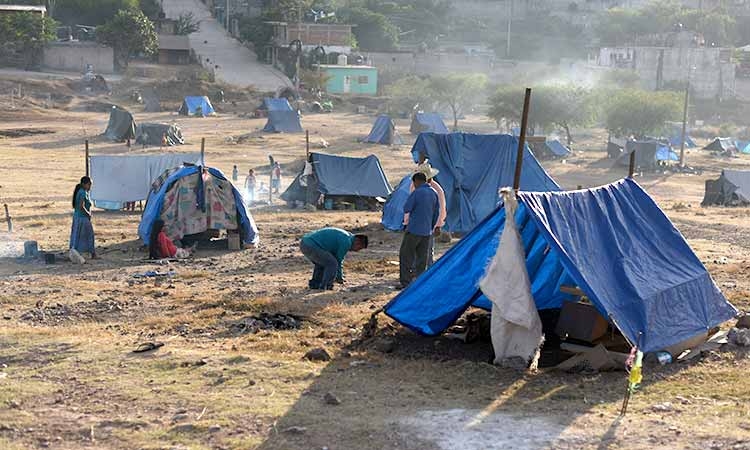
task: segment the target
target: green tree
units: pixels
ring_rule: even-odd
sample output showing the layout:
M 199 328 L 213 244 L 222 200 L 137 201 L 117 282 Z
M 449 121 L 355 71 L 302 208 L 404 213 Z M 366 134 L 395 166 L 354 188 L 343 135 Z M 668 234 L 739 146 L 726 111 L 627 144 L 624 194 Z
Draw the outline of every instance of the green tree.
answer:
M 300 75 L 300 80 L 308 90 L 325 91 L 328 83 L 332 77 L 330 74 L 319 70 L 312 70 L 302 69 Z
M 97 40 L 102 43 L 113 47 L 116 62 L 121 69 L 127 67 L 131 58 L 140 53 L 151 55 L 157 51 L 157 36 L 152 22 L 139 9 L 120 10 L 109 22 L 97 28 Z
M 362 50 L 389 50 L 394 48 L 398 42 L 398 28 L 384 15 L 362 7 L 349 7 L 340 9 L 337 13 L 339 21 L 346 23 L 356 24 L 353 31 L 359 46 Z
M 616 91 L 609 98 L 604 107 L 605 119 L 605 126 L 611 134 L 624 137 L 631 136 L 642 138 L 650 134 L 660 132 L 668 120 L 679 120 L 681 110 L 681 97 L 678 93 L 670 92 L 650 92 L 632 89 Z
M 140 5 L 139 0 L 56 0 L 54 10 L 53 17 L 60 22 L 66 25 L 73 25 L 77 24 L 95 26 L 100 25 L 110 20 L 116 15 L 118 11 L 125 9 L 139 9 Z
M 450 108 L 453 116 L 454 123 L 453 128 L 458 129 L 458 117 L 466 110 L 471 108 L 484 93 L 487 83 L 487 77 L 483 74 L 454 74 L 446 76 L 437 76 L 430 79 L 428 86 L 428 91 L 433 100 L 441 106 L 446 106 Z
M 263 50 L 266 45 L 270 44 L 273 34 L 273 27 L 264 21 L 272 19 L 268 17 L 258 17 L 254 18 L 244 17 L 239 19 L 239 31 L 240 37 L 243 41 L 252 43 L 257 56 L 259 59 L 263 59 Z
M 392 109 L 400 113 L 411 112 L 417 105 L 424 106 L 432 102 L 432 97 L 429 85 L 430 83 L 428 79 L 419 77 L 414 75 L 410 75 L 399 79 L 393 83 L 385 87 L 385 94 L 390 97 L 388 105 Z
M 24 67 L 31 68 L 39 62 L 44 44 L 56 38 L 56 22 L 47 16 L 43 17 L 39 14 L 28 12 L 20 12 L 18 13 L 0 15 L 0 47 L 15 49 L 16 53 L 23 56 Z
M 195 32 L 199 31 L 200 27 L 199 23 L 192 12 L 186 12 L 188 13 L 183 13 L 178 16 L 175 26 L 175 34 L 180 35 L 188 35 Z
M 152 20 L 157 20 L 162 9 L 158 0 L 139 0 L 139 7 L 148 18 Z

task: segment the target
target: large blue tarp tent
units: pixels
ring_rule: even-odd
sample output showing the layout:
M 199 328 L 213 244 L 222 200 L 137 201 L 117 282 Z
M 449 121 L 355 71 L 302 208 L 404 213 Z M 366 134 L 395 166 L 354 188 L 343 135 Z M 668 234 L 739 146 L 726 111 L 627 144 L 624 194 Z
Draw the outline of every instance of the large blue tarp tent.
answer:
M 392 120 L 390 116 L 384 114 L 378 116 L 369 134 L 362 142 L 386 145 L 399 145 L 403 144 L 403 140 L 396 130 L 394 121 Z
M 415 162 L 419 161 L 420 153 L 424 155 L 439 172 L 435 179 L 445 191 L 446 198 L 447 218 L 445 227 L 446 231 L 466 233 L 496 208 L 499 200 L 499 188 L 513 185 L 517 152 L 518 138 L 510 135 L 483 135 L 463 133 L 438 134 L 434 133 L 421 133 L 413 146 L 412 153 Z M 520 185 L 522 190 L 545 191 L 556 191 L 561 189 L 546 172 L 526 146 L 523 156 L 523 164 Z
M 264 132 L 270 132 L 299 133 L 303 131 L 298 112 L 293 109 L 286 98 L 264 98 L 264 109 L 266 109 L 268 114 L 268 119 L 266 124 L 263 129 Z
M 204 96 L 186 96 L 178 112 L 180 115 L 195 116 L 197 115 L 205 117 L 216 113 L 208 97 Z
M 383 208 L 383 212 L 381 222 L 386 230 L 393 231 L 400 231 L 403 229 L 404 211 L 404 206 L 410 194 L 411 178 L 411 174 L 404 177 L 388 198 Z
M 424 132 L 439 133 L 449 133 L 448 129 L 444 123 L 441 117 L 438 113 L 416 113 L 413 118 L 411 123 L 410 130 L 411 134 L 419 134 Z
M 315 181 L 314 185 L 320 195 L 332 196 L 379 197 L 385 198 L 390 195 L 391 189 L 378 158 L 373 155 L 362 158 L 345 157 L 318 153 L 310 153 Z M 304 174 L 300 173 L 289 187 L 280 197 L 287 202 L 304 201 L 311 198 L 307 192 L 308 185 L 303 187 L 301 180 Z
M 686 241 L 658 206 L 634 180 L 626 179 L 599 188 L 566 192 L 518 192 L 519 207 L 514 218 L 523 242 L 527 269 L 531 284 L 531 293 L 539 310 L 560 308 L 566 296 L 560 292 L 560 286 L 578 286 L 603 316 L 610 319 L 631 342 L 635 343 L 642 332 L 641 349 L 647 352 L 659 350 L 703 333 L 736 315 L 737 311 L 725 298 Z M 490 303 L 478 286 L 491 259 L 495 254 L 505 221 L 505 209 L 499 207 L 422 275 L 385 306 L 386 314 L 416 332 L 427 335 L 437 335 L 448 327 L 471 305 L 490 309 Z
M 206 226 L 200 231 L 207 231 L 209 222 L 206 218 L 197 220 L 189 214 L 200 215 L 211 217 L 211 209 L 216 208 L 220 211 L 225 211 L 231 208 L 236 209 L 238 223 L 232 225 L 239 230 L 242 241 L 246 244 L 254 244 L 258 242 L 258 230 L 252 217 L 245 205 L 242 195 L 228 180 L 220 170 L 214 168 L 191 165 L 181 167 L 167 171 L 160 178 L 156 180 L 148 196 L 146 205 L 138 229 L 138 236 L 148 245 L 150 234 L 154 221 L 161 218 L 165 220 L 169 229 L 171 223 L 163 217 L 165 204 L 171 192 L 175 195 L 171 197 L 182 198 L 179 212 L 183 217 L 174 218 L 176 222 L 185 222 L 200 223 Z M 191 190 L 185 185 L 180 185 L 180 182 L 189 177 L 195 177 L 194 199 L 189 192 L 181 192 Z M 207 187 L 210 181 L 211 189 L 218 190 L 231 189 L 231 195 L 212 195 L 207 199 Z M 209 201 L 223 201 L 227 204 L 215 205 Z M 220 223 L 224 217 L 219 217 L 216 221 Z

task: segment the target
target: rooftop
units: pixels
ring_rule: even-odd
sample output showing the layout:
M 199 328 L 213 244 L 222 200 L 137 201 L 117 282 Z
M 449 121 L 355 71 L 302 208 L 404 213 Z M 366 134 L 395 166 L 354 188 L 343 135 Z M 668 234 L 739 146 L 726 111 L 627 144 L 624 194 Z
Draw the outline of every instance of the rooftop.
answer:
M 20 5 L 0 5 L 0 11 L 12 11 L 33 12 L 37 12 L 46 13 L 47 10 L 45 6 Z

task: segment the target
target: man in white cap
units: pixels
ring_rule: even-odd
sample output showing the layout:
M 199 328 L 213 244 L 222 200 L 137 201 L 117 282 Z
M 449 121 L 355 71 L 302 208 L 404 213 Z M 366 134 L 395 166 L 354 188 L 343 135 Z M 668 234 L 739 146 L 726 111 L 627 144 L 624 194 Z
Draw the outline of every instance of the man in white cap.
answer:
M 444 190 L 434 178 L 440 171 L 432 167 L 429 161 L 425 160 L 417 166 L 416 172 L 424 173 L 427 179 L 427 184 L 434 189 L 437 194 L 439 203 L 439 211 L 438 220 L 434 232 L 430 237 L 428 259 L 428 267 L 434 263 L 434 247 L 435 235 L 441 233 L 441 230 L 445 223 L 447 216 L 446 199 Z M 409 218 L 409 213 L 404 213 L 404 224 L 408 226 Z M 410 193 L 414 191 L 414 184 L 412 181 L 410 188 Z

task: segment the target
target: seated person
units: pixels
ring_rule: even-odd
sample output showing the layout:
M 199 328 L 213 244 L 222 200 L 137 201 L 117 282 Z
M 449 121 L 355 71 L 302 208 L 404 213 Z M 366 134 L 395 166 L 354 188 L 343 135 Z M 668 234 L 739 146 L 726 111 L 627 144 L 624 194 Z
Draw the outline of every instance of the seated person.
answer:
M 190 256 L 190 250 L 176 247 L 166 234 L 164 230 L 165 222 L 159 219 L 155 221 L 152 227 L 149 244 L 149 258 L 152 259 L 179 258 L 185 258 Z

